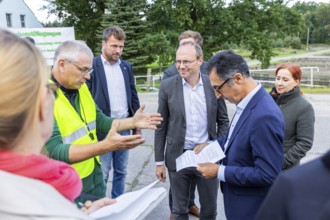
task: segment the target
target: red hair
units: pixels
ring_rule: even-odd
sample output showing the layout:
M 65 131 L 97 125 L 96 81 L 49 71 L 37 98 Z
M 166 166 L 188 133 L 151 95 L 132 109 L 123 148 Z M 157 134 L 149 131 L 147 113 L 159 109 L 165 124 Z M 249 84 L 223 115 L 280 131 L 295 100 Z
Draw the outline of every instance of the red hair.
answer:
M 301 81 L 302 73 L 301 68 L 298 64 L 292 63 L 285 63 L 281 65 L 276 69 L 275 74 L 276 77 L 277 75 L 279 70 L 284 69 L 288 69 L 294 79 L 297 80 Z

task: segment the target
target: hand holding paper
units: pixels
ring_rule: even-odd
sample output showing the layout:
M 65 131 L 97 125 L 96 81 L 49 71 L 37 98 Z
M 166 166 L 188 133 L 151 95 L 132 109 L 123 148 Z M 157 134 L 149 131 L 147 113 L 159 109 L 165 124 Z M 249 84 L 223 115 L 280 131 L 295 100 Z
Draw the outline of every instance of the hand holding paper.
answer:
M 197 167 L 199 163 L 204 163 L 209 162 L 214 163 L 220 160 L 225 157 L 225 155 L 223 151 L 218 142 L 219 141 L 214 141 L 203 148 L 201 152 L 197 154 L 193 151 L 187 151 L 181 155 L 181 156 L 176 159 L 176 165 L 177 171 L 178 171 L 184 168 L 191 167 Z

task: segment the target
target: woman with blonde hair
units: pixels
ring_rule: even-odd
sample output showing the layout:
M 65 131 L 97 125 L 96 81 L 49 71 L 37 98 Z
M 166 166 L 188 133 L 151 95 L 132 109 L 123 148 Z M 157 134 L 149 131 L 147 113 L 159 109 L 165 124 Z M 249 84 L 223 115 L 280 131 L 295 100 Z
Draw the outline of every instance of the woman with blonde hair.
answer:
M 275 86 L 271 92 L 271 95 L 279 106 L 283 114 L 285 122 L 284 154 L 284 162 L 281 170 L 286 170 L 300 163 L 301 160 L 311 148 L 313 144 L 315 115 L 312 105 L 303 97 L 300 88 L 302 73 L 300 66 L 293 63 L 284 63 L 277 68 L 275 72 Z
M 50 72 L 39 50 L 31 43 L 7 31 L 0 29 L 0 137 L 0 219 L 44 219 L 88 219 L 90 218 L 78 209 L 72 201 L 80 194 L 82 186 L 80 178 L 72 167 L 62 162 L 53 160 L 41 155 L 40 152 L 45 142 L 50 136 L 52 132 L 54 118 L 53 114 L 54 100 L 57 87 L 49 82 Z M 104 205 L 112 204 L 115 200 L 102 199 L 93 203 L 86 203 L 83 209 L 87 214 Z

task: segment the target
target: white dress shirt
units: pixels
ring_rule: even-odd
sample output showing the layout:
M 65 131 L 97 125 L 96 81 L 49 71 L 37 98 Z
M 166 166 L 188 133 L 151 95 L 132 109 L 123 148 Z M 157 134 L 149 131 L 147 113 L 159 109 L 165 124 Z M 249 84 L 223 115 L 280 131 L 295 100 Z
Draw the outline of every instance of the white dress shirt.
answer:
M 199 144 L 204 143 L 208 141 L 207 122 L 207 116 L 206 101 L 204 89 L 203 84 L 202 78 L 200 75 L 200 79 L 197 85 L 193 88 L 182 78 L 184 100 L 186 120 L 186 132 L 184 146 L 184 150 L 192 150 Z
M 127 118 L 129 114 L 128 112 L 128 108 L 127 97 L 124 78 L 122 71 L 120 67 L 121 60 L 119 58 L 116 63 L 112 64 L 110 64 L 101 54 L 101 57 L 105 73 L 107 83 L 109 99 L 110 101 L 111 117 L 116 118 Z

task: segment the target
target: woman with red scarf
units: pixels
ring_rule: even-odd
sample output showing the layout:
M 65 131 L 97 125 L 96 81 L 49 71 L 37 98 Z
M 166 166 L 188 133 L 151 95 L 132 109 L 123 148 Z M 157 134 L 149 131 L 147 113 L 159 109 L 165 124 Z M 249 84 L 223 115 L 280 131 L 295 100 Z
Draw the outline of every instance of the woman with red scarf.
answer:
M 72 167 L 62 162 L 53 160 L 41 155 L 40 152 L 45 142 L 51 136 L 53 125 L 54 93 L 57 89 L 55 85 L 48 82 L 49 70 L 39 50 L 29 42 L 9 32 L 0 29 L 0 156 L 0 219 L 72 219 L 89 219 L 89 217 L 77 208 L 73 201 L 80 194 L 82 187 L 80 178 Z M 87 214 L 103 206 L 114 203 L 114 201 L 106 198 L 92 203 L 87 201 L 82 209 Z

